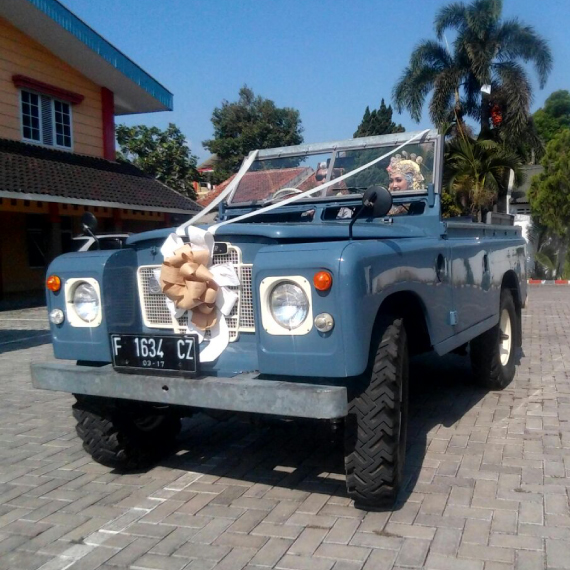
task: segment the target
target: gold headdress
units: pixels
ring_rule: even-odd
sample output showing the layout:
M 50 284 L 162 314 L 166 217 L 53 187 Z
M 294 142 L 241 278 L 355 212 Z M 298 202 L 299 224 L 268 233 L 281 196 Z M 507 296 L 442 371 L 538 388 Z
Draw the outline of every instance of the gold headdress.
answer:
M 424 177 L 421 173 L 420 166 L 423 161 L 422 157 L 419 157 L 415 154 L 408 155 L 407 151 L 403 151 L 402 154 L 397 154 L 391 158 L 387 171 L 392 175 L 400 174 L 402 176 L 408 181 L 408 189 L 416 190 L 423 188 Z

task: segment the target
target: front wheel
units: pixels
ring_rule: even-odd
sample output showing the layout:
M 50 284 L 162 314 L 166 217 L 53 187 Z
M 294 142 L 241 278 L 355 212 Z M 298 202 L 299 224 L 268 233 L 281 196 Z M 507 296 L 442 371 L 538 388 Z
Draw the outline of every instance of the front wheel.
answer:
M 508 386 L 513 379 L 516 371 L 515 363 L 517 350 L 521 343 L 519 338 L 520 330 L 516 308 L 511 292 L 504 288 L 501 292 L 499 316 L 499 321 L 497 325 L 472 340 L 470 344 L 470 353 L 472 369 L 478 384 L 493 390 L 501 390 Z
M 85 449 L 95 461 L 106 466 L 128 470 L 149 466 L 169 450 L 181 428 L 180 418 L 167 409 L 155 408 L 149 405 L 134 403 L 119 403 L 101 398 L 76 395 L 77 402 L 73 406 L 73 415 L 77 422 L 76 429 Z
M 379 340 L 372 349 L 371 362 L 366 373 L 361 378 L 349 405 L 349 413 L 345 422 L 345 462 L 347 491 L 357 507 L 370 508 L 391 507 L 396 499 L 403 477 L 403 468 L 405 459 L 408 406 L 408 379 L 409 373 L 407 337 L 402 318 L 386 317 L 381 322 L 378 331 Z

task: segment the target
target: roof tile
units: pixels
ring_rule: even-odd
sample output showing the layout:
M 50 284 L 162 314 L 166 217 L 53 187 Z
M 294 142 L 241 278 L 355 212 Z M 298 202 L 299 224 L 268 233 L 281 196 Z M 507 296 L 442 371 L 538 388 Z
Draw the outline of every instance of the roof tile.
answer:
M 38 199 L 50 196 L 64 198 L 96 202 L 114 202 L 131 209 L 154 207 L 169 210 L 195 211 L 201 209 L 196 203 L 144 173 L 132 164 L 109 161 L 104 159 L 71 153 L 6 139 L 0 139 L 0 191 L 25 194 L 38 194 Z

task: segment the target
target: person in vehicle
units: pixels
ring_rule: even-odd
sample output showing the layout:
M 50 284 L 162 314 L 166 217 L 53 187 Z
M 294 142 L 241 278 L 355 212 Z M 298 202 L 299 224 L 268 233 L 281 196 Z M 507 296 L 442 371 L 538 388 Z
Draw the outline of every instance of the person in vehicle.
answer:
M 422 157 L 418 157 L 414 154 L 409 155 L 404 150 L 402 154 L 398 154 L 392 157 L 389 165 L 387 169 L 390 178 L 389 191 L 394 192 L 422 189 L 424 178 L 421 172 L 420 166 L 422 162 Z

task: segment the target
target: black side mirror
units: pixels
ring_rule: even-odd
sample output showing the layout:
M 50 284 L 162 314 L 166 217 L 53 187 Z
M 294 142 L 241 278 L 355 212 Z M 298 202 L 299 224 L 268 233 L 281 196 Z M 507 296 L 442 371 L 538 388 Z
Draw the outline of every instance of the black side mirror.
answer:
M 349 239 L 352 240 L 352 235 L 353 226 L 359 216 L 363 211 L 371 217 L 385 217 L 391 209 L 393 202 L 391 193 L 384 187 L 379 185 L 373 185 L 366 190 L 362 198 L 362 205 L 353 216 L 349 225 Z
M 89 230 L 89 232 L 94 232 L 97 228 L 98 223 L 96 218 L 92 212 L 85 211 L 81 218 L 81 223 L 84 230 Z
M 367 213 L 369 212 L 372 217 L 385 217 L 391 209 L 393 204 L 392 194 L 385 187 L 378 185 L 372 185 L 365 192 L 362 199 L 363 203 L 363 206 Z

